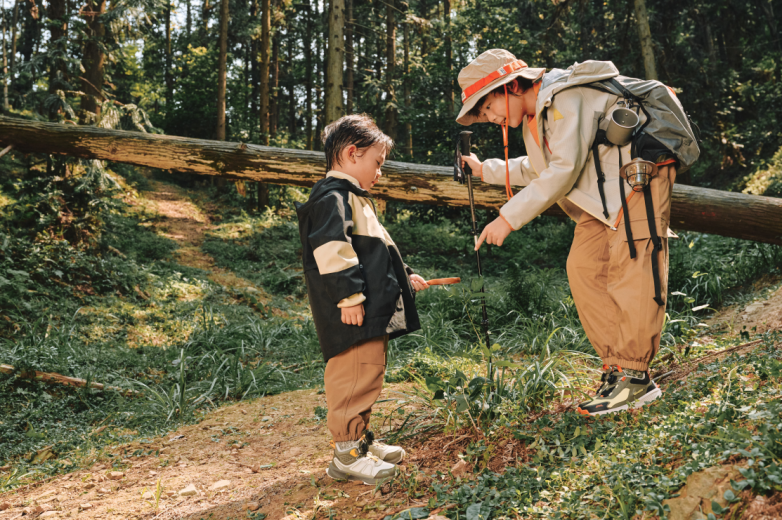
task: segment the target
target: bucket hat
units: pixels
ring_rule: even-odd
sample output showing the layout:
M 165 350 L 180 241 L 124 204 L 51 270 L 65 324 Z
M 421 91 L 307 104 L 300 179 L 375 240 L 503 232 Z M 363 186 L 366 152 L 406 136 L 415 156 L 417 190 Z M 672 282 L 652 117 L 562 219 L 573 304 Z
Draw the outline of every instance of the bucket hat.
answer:
M 511 53 L 503 49 L 491 49 L 483 53 L 461 70 L 458 76 L 458 82 L 462 90 L 461 100 L 463 104 L 456 121 L 464 126 L 468 126 L 476 122 L 480 122 L 479 118 L 467 114 L 477 102 L 494 89 L 520 77 L 533 81 L 541 77 L 545 72 L 545 68 L 529 68 L 526 63 L 518 59 Z

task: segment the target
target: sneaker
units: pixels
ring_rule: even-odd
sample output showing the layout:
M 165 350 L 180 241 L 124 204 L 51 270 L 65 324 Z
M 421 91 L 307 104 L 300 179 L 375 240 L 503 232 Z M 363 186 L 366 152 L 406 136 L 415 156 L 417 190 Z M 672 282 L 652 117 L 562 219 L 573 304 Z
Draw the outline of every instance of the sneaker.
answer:
M 639 408 L 645 404 L 654 400 L 663 393 L 650 377 L 648 372 L 644 372 L 627 369 L 623 369 L 619 366 L 613 367 L 595 398 L 590 401 L 579 406 L 576 411 L 583 415 L 594 416 L 635 408 Z
M 601 376 L 601 382 L 600 386 L 596 392 L 595 397 L 597 399 L 606 388 L 608 377 L 612 371 L 612 369 L 609 365 L 603 364 L 603 372 Z M 578 409 L 587 406 L 591 401 L 591 400 L 584 403 L 578 404 Z
M 407 454 L 404 449 L 398 446 L 390 445 L 375 440 L 373 432 L 369 431 L 366 431 L 363 438 L 367 439 L 369 452 L 373 454 L 380 459 L 386 462 L 397 464 L 401 462 Z
M 339 480 L 355 480 L 360 481 L 367 485 L 376 485 L 394 477 L 396 473 L 396 466 L 380 459 L 368 450 L 368 443 L 362 437 L 360 441 L 335 443 L 334 456 L 326 472 L 329 477 Z

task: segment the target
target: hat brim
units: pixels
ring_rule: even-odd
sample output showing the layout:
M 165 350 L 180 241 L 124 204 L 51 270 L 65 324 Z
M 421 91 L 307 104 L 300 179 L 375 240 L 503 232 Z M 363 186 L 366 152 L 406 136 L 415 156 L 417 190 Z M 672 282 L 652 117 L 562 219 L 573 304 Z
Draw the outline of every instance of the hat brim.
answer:
M 474 116 L 468 115 L 468 112 L 486 95 L 496 88 L 510 82 L 518 77 L 522 77 L 529 80 L 534 81 L 540 78 L 545 72 L 546 68 L 532 68 L 526 67 L 502 77 L 489 84 L 474 94 L 470 96 L 466 102 L 462 107 L 456 119 L 457 123 L 467 126 L 477 122 L 485 122 Z

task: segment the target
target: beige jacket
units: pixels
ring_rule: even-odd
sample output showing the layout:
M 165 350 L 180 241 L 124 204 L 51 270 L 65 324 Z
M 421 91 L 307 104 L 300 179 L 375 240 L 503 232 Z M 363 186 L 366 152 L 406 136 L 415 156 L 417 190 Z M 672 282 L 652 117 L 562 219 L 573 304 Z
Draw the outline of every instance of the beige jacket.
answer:
M 621 206 L 619 187 L 619 152 L 617 147 L 599 146 L 600 161 L 606 180 L 604 187 L 609 218 L 605 219 L 598 189 L 597 176 L 590 148 L 598 128 L 599 118 L 604 118 L 617 107 L 618 97 L 609 93 L 586 87 L 567 88 L 569 83 L 583 80 L 583 74 L 590 74 L 597 81 L 616 75 L 616 69 L 609 62 L 586 62 L 578 65 L 580 78 L 573 78 L 572 67 L 566 71 L 555 69 L 544 75 L 536 104 L 536 117 L 540 146 L 537 145 L 525 121 L 522 125 L 524 142 L 529 155 L 509 160 L 510 184 L 525 187 L 500 209 L 500 213 L 514 229 L 519 229 L 557 202 L 575 222 L 584 211 L 610 226 L 616 222 Z M 498 159 L 488 159 L 482 165 L 482 180 L 494 184 L 505 184 L 505 161 Z M 621 148 L 623 165 L 631 160 L 629 144 Z M 668 222 L 660 222 L 660 230 L 664 237 Z M 641 124 L 646 120 L 641 113 Z M 630 190 L 626 185 L 626 196 Z

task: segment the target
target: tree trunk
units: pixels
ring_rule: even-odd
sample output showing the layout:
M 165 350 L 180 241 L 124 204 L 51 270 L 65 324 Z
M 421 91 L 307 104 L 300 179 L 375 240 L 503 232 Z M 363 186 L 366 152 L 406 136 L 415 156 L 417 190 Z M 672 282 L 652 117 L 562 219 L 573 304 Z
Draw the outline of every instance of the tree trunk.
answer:
M 287 55 L 286 82 L 288 89 L 288 130 L 291 138 L 295 139 L 297 135 L 296 112 L 295 83 L 295 78 L 293 72 L 294 54 L 294 50 L 296 46 L 295 33 L 290 27 L 287 37 Z
M 411 84 L 410 71 L 409 48 L 409 23 L 406 18 L 404 22 L 403 33 L 404 57 L 404 102 L 406 111 L 405 134 L 405 142 L 404 151 L 408 157 L 413 158 L 412 126 L 410 121 L 411 97 Z M 405 15 L 407 15 L 407 7 L 405 7 Z
M 170 0 L 167 0 L 165 11 L 165 33 L 166 39 L 165 62 L 165 71 L 164 78 L 166 89 L 166 103 L 169 113 L 173 110 L 173 86 L 172 63 L 172 47 L 171 42 L 172 38 L 171 27 L 171 5 Z M 222 38 L 221 40 L 221 47 L 222 45 Z
M 308 0 L 305 0 L 305 14 L 306 18 L 305 25 L 304 44 L 305 64 L 305 122 L 306 144 L 306 150 L 313 150 L 313 130 L 312 121 L 313 117 L 312 102 L 312 91 L 313 87 L 312 74 L 312 36 L 313 28 L 311 7 Z
M 452 49 L 451 26 L 450 22 L 451 6 L 450 0 L 443 0 L 444 12 L 444 17 L 445 27 L 444 25 L 445 60 L 446 70 L 449 72 L 445 82 L 445 91 L 446 105 L 448 112 L 448 118 L 454 113 L 454 101 L 452 65 Z
M 645 0 L 634 0 L 635 17 L 638 31 L 641 49 L 641 54 L 643 59 L 645 74 L 647 80 L 658 80 L 655 62 L 653 43 L 649 23 L 649 19 Z
M 6 39 L 6 33 L 7 17 L 4 10 L 3 14 L 2 27 L 2 49 L 3 71 L 3 112 L 9 112 L 8 93 L 8 71 L 7 62 Z
M 125 131 L 107 130 L 95 127 L 45 123 L 0 116 L 0 147 L 11 145 L 23 153 L 48 153 L 119 162 L 167 170 L 245 180 L 301 186 L 311 186 L 322 178 L 326 159 L 323 153 Z M 671 223 L 675 229 L 695 231 L 782 245 L 782 199 L 708 189 L 676 184 L 673 189 Z M 455 206 L 468 206 L 467 188 L 453 181 L 452 168 L 390 161 L 384 165 L 384 179 L 374 188 L 375 196 L 381 199 Z M 504 186 L 477 183 L 474 188 L 476 207 L 497 210 L 506 202 Z M 563 214 L 555 205 L 546 214 Z
M 428 33 L 426 24 L 421 24 L 420 27 L 421 49 L 421 55 L 422 61 L 427 56 L 429 51 L 428 46 Z M 421 16 L 424 20 L 428 22 L 429 8 L 425 0 L 420 0 L 420 8 Z
M 353 0 L 345 0 L 345 57 L 346 61 L 345 68 L 345 78 L 346 106 L 345 113 L 349 114 L 353 113 L 354 95 L 354 65 L 356 61 L 354 58 L 354 53 L 353 36 L 354 32 L 353 25 Z
M 276 137 L 279 122 L 279 97 L 279 58 L 280 36 L 280 31 L 277 30 L 272 39 L 272 51 L 270 71 L 269 130 L 270 137 Z
M 66 63 L 60 56 L 65 54 L 67 49 L 64 40 L 67 35 L 66 0 L 50 0 L 49 5 L 48 13 L 50 21 L 49 27 L 51 36 L 50 44 L 54 50 L 58 51 L 50 64 L 49 87 L 49 93 L 53 93 L 57 90 L 64 90 L 62 84 L 66 81 L 67 67 Z M 54 115 L 50 113 L 50 118 Z
M 14 7 L 14 12 L 12 21 L 11 36 L 11 54 L 10 59 L 11 83 L 13 86 L 13 76 L 15 73 L 15 59 L 17 51 L 17 29 L 18 21 L 19 5 L 22 0 L 15 0 Z
M 192 27 L 192 17 L 191 0 L 186 0 L 186 36 L 189 43 L 191 35 Z
M 200 40 L 203 45 L 206 45 L 207 36 L 208 34 L 209 12 L 211 8 L 208 0 L 204 0 L 202 8 L 202 19 L 201 21 L 202 25 L 200 29 L 201 36 Z
M 392 140 L 396 141 L 397 136 L 398 112 L 396 102 L 394 83 L 396 71 L 396 39 L 395 4 L 394 0 L 384 0 L 386 3 L 386 94 L 385 123 L 386 133 Z
M 90 16 L 86 16 L 87 24 L 86 31 L 88 38 L 84 46 L 84 56 L 82 62 L 84 73 L 81 88 L 84 94 L 81 98 L 81 108 L 84 113 L 81 120 L 87 121 L 99 118 L 101 111 L 98 99 L 103 100 L 102 88 L 104 80 L 105 54 L 104 55 L 102 44 L 105 39 L 105 28 L 98 15 L 103 14 L 106 8 L 106 0 L 88 0 L 84 9 L 97 14 Z
M 324 124 L 328 124 L 340 118 L 344 114 L 343 99 L 343 69 L 345 49 L 344 36 L 344 0 L 330 0 L 329 6 L 328 29 L 327 66 L 325 92 L 325 119 Z
M 258 111 L 260 73 L 259 69 L 258 56 L 259 43 L 257 37 L 251 37 L 250 52 L 251 56 L 250 60 L 251 70 L 251 98 L 249 119 L 250 123 L 249 134 L 250 142 L 255 143 L 257 138 L 258 118 L 259 118 Z M 257 22 L 259 5 L 258 0 L 252 0 L 251 5 L 251 19 L 252 23 Z
M 227 41 L 229 10 L 229 0 L 221 0 L 220 9 L 219 32 L 218 78 L 217 103 L 217 121 L 215 134 L 217 140 L 222 141 L 226 139 L 226 86 L 227 64 Z
M 260 115 L 259 119 L 260 125 L 260 140 L 262 144 L 269 145 L 269 114 L 270 80 L 269 76 L 270 60 L 271 5 L 270 0 L 262 0 L 262 19 L 261 23 L 262 27 L 260 49 L 261 58 L 260 77 Z
M 316 122 L 315 133 L 313 137 L 314 150 L 320 150 L 322 145 L 321 138 L 321 133 L 323 126 L 323 84 L 322 77 L 324 72 L 323 59 L 320 57 L 324 54 L 322 45 L 323 41 L 318 31 L 315 35 L 316 45 L 316 52 L 315 56 L 316 68 L 315 85 L 316 99 L 315 116 Z M 321 14 L 318 10 L 318 0 L 315 0 L 315 12 L 316 16 Z M 320 15 L 317 19 L 322 19 Z

